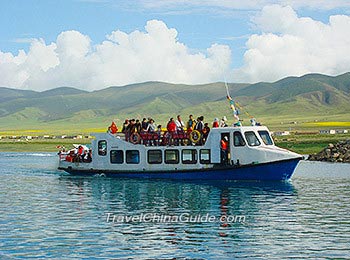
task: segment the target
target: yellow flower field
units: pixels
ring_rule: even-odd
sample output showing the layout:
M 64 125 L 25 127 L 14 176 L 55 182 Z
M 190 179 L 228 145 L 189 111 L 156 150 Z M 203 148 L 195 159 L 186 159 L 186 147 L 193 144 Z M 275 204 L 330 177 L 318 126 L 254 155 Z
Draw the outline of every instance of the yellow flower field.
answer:
M 304 124 L 310 126 L 327 127 L 350 127 L 350 122 L 339 122 L 333 121 L 335 122 L 329 121 L 331 122 L 316 122 L 310 123 L 306 123 Z

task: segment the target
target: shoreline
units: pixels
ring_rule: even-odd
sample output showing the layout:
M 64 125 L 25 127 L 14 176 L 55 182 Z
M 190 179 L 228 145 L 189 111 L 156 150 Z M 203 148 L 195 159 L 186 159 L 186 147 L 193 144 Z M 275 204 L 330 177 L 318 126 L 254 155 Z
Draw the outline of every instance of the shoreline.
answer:
M 350 139 L 350 134 L 334 135 L 312 135 L 292 135 L 280 137 L 281 136 L 273 136 L 276 146 L 301 154 L 313 154 L 318 153 L 327 147 L 331 143 L 335 143 Z M 68 149 L 73 148 L 73 144 L 90 144 L 93 138 L 80 138 L 78 139 L 35 139 L 31 140 L 21 139 L 0 139 L 0 152 L 56 152 L 59 150 L 56 146 L 64 146 Z
M 13 141 L 0 141 L 0 152 L 58 152 L 59 150 L 56 146 L 64 146 L 68 149 L 72 148 L 74 144 L 90 144 L 91 140 L 65 140 L 65 142 L 59 141 L 55 141 L 51 140 L 49 141 L 25 141 L 21 142 Z M 287 149 L 291 151 L 296 152 L 300 154 L 311 154 L 319 152 L 327 146 L 329 142 L 317 142 L 313 143 L 307 142 L 281 142 L 275 141 L 276 146 Z

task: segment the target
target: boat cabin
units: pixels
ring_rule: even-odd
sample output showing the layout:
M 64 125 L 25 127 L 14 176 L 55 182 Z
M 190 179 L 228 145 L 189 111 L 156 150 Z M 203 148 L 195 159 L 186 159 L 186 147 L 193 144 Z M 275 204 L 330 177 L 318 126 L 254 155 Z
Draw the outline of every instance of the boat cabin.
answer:
M 275 146 L 268 129 L 264 126 L 242 126 L 238 127 L 234 127 L 212 128 L 205 142 L 201 145 L 188 142 L 184 144 L 178 141 L 178 145 L 146 145 L 142 143 L 134 143 L 126 141 L 121 137 L 108 133 L 94 134 L 95 138 L 92 143 L 92 163 L 75 163 L 74 168 L 83 168 L 120 171 L 150 171 L 154 172 L 161 171 L 170 171 L 198 169 L 203 169 L 227 165 L 236 166 L 262 163 L 274 160 L 286 159 L 293 157 L 294 153 L 288 151 Z M 221 140 L 226 140 L 227 144 L 227 150 L 226 154 L 222 152 Z

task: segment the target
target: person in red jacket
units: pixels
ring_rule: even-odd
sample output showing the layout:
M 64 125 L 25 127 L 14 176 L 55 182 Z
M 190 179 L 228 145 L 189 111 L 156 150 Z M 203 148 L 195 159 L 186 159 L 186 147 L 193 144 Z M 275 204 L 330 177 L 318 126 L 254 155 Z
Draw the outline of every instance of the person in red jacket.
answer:
M 118 129 L 114 121 L 113 121 L 110 127 L 111 133 L 113 134 L 117 133 Z
M 213 122 L 213 123 L 212 127 L 215 128 L 219 127 L 219 119 L 217 118 L 215 118 Z
M 170 119 L 167 125 L 167 129 L 170 133 L 174 133 L 175 132 L 177 127 L 175 122 L 173 118 L 170 118 Z
M 221 153 L 221 163 L 225 165 L 229 164 L 228 163 L 228 147 L 229 145 L 228 138 L 229 137 L 225 136 L 221 139 L 220 143 Z
M 168 138 L 168 143 L 169 145 L 173 145 L 174 143 L 174 136 L 176 132 L 177 127 L 175 122 L 173 118 L 170 118 L 170 119 L 167 125 L 168 136 L 169 140 Z

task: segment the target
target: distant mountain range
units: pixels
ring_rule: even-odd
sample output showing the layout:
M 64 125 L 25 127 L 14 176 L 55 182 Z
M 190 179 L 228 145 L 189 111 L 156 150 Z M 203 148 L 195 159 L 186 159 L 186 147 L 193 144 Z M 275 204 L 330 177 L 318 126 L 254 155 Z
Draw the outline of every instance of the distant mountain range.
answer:
M 135 117 L 152 116 L 163 120 L 180 113 L 186 117 L 191 113 L 195 115 L 203 114 L 212 117 L 219 116 L 230 113 L 226 99 L 225 83 L 217 83 L 198 85 L 173 84 L 158 82 L 148 82 L 118 87 L 111 87 L 97 91 L 89 92 L 69 87 L 62 87 L 41 92 L 0 87 L 0 130 L 13 128 L 17 125 L 30 126 L 36 126 L 43 124 L 86 122 L 96 123 L 102 121 L 104 122 L 116 118 L 122 120 L 127 117 Z M 318 74 L 310 74 L 300 77 L 288 77 L 273 83 L 241 84 L 228 84 L 231 96 L 243 106 L 245 111 L 255 115 L 267 117 L 280 116 L 290 116 L 304 114 L 310 115 L 350 113 L 350 72 L 335 77 Z

